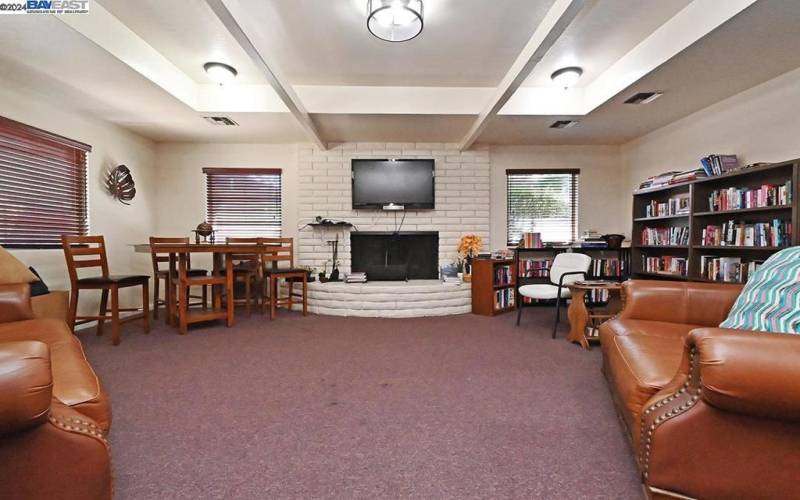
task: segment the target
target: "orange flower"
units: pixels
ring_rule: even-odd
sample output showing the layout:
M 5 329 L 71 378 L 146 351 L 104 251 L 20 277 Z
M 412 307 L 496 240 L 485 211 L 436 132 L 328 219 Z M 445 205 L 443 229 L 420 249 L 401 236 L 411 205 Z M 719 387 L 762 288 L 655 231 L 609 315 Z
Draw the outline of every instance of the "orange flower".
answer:
M 468 234 L 461 237 L 458 249 L 459 256 L 463 259 L 469 257 L 476 257 L 479 253 L 482 247 L 482 238 L 475 234 Z

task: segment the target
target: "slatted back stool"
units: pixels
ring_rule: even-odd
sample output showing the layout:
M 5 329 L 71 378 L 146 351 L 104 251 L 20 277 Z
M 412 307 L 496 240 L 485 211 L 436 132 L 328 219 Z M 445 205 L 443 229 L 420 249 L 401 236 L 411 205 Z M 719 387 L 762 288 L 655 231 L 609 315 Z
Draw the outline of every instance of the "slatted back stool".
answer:
M 111 275 L 109 271 L 105 244 L 103 236 L 69 236 L 63 235 L 62 240 L 71 286 L 69 320 L 73 333 L 76 325 L 97 320 L 97 336 L 102 335 L 105 319 L 111 319 L 112 329 L 112 343 L 117 346 L 120 342 L 120 323 L 142 318 L 145 333 L 149 333 L 149 275 Z M 139 308 L 119 308 L 119 288 L 142 286 L 143 316 L 136 315 L 122 319 L 119 312 L 139 311 Z M 99 314 L 95 316 L 78 316 L 77 311 L 79 294 L 80 290 L 101 290 L 101 297 Z M 98 274 L 87 277 L 80 277 L 77 270 L 99 268 Z M 111 297 L 111 315 L 107 314 L 109 293 Z

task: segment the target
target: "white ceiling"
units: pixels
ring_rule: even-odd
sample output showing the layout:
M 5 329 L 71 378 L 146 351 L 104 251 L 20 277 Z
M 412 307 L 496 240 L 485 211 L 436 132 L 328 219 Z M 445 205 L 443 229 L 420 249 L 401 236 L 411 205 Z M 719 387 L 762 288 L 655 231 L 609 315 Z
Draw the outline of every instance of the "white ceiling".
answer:
M 364 0 L 224 0 L 263 58 L 294 86 L 325 141 L 459 142 L 555 0 L 425 0 L 426 22 L 422 36 L 407 43 L 391 44 L 372 38 L 365 28 Z M 36 93 L 117 124 L 156 141 L 251 142 L 278 143 L 310 140 L 267 81 L 204 1 L 93 0 L 93 16 L 105 8 L 109 13 L 98 28 L 79 16 L 66 21 L 53 16 L 0 16 L 0 85 Z M 595 110 L 560 104 L 588 92 L 601 75 L 608 80 L 612 70 L 637 50 L 647 56 L 647 43 L 684 13 L 683 9 L 703 3 L 715 8 L 746 0 L 666 0 L 647 2 L 632 0 L 587 0 L 587 5 L 547 53 L 500 115 L 492 119 L 477 142 L 500 144 L 620 144 L 799 66 L 796 26 L 800 25 L 800 1 L 760 0 L 684 48 L 676 44 L 668 58 L 615 88 Z M 235 86 L 210 87 L 201 65 L 212 59 L 233 64 L 240 73 Z M 553 88 L 549 73 L 566 64 L 580 64 L 586 71 L 573 95 Z M 662 90 L 666 95 L 649 106 L 631 107 L 620 102 L 639 90 Z M 212 111 L 232 117 L 240 127 L 212 127 L 201 118 Z M 575 116 L 581 124 L 566 130 L 548 129 L 553 120 Z M 101 32 L 111 20 L 112 42 Z M 558 115 L 559 109 L 576 109 L 573 115 Z M 184 86 L 172 87 L 176 77 Z

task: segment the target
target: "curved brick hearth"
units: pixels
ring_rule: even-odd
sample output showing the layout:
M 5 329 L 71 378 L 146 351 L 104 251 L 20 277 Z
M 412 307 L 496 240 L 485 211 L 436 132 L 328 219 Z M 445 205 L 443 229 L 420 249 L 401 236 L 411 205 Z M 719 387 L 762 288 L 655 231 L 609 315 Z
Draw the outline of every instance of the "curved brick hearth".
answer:
M 309 312 L 316 314 L 343 316 L 378 317 L 398 318 L 409 317 L 440 316 L 469 313 L 471 309 L 471 285 L 467 283 L 461 285 L 445 284 L 437 280 L 413 280 L 408 282 L 375 282 L 363 284 L 329 283 L 312 282 L 308 284 L 309 303 Z M 295 304 L 294 309 L 299 310 L 299 306 Z

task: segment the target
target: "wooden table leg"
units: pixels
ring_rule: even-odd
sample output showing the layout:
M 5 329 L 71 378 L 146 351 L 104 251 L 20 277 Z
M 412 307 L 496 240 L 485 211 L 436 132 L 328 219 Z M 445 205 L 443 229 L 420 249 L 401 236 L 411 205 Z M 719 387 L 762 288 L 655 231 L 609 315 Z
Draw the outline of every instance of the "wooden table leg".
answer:
M 183 253 L 179 253 L 179 263 L 178 280 L 177 284 L 178 288 L 179 316 L 179 330 L 181 335 L 186 335 L 188 332 L 188 298 L 186 282 L 187 264 L 187 254 Z
M 226 291 L 227 295 L 226 299 L 227 315 L 227 326 L 232 328 L 235 324 L 234 309 L 234 283 L 233 254 L 226 254 Z
M 585 349 L 589 349 L 589 342 L 585 335 L 585 331 L 589 316 L 585 303 L 585 297 L 587 290 L 583 289 L 572 289 L 571 303 L 568 310 L 568 316 L 570 324 L 570 332 L 567 338 L 568 342 L 578 342 Z
M 219 312 L 222 308 L 221 300 L 222 292 L 222 287 L 219 285 L 212 285 L 212 309 Z M 213 253 L 213 267 L 212 274 L 215 276 L 220 276 L 223 270 L 222 255 L 218 253 Z

